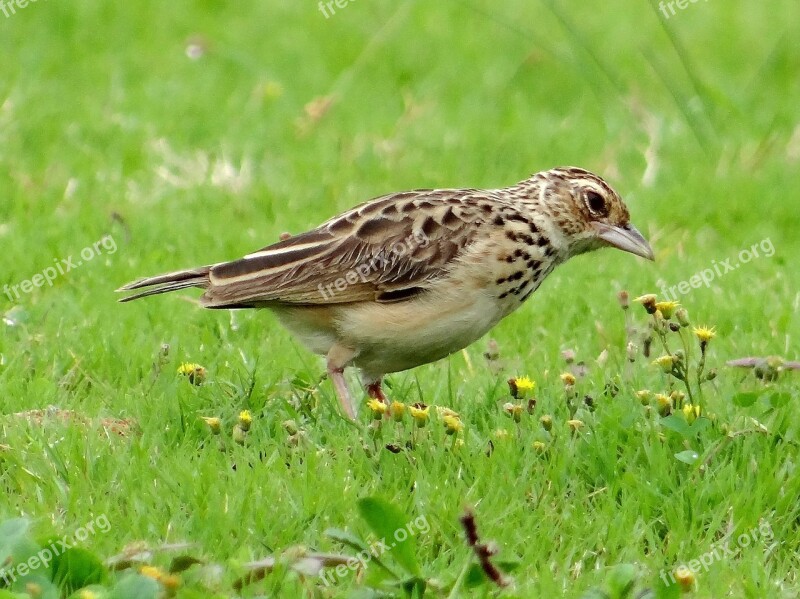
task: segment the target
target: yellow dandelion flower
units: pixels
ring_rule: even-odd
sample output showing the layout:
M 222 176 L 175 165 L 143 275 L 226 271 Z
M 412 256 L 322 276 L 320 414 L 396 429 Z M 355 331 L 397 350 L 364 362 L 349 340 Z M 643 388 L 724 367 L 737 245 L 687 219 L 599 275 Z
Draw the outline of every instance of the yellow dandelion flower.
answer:
M 220 434 L 221 430 L 221 419 L 217 417 L 202 417 L 202 418 L 208 426 L 211 432 L 216 435 Z
M 640 390 L 636 392 L 636 396 L 639 400 L 642 405 L 648 405 L 649 401 L 652 396 L 651 390 L 643 389 L 645 390 Z
M 540 441 L 534 441 L 532 445 L 533 449 L 538 452 L 543 454 L 546 450 L 546 444 Z
M 584 422 L 580 420 L 576 419 L 572 419 L 567 421 L 568 426 L 573 433 L 579 432 L 584 426 Z
M 393 401 L 389 408 L 389 412 L 391 416 L 394 420 L 398 422 L 402 421 L 406 410 L 406 407 L 404 403 L 397 401 Z
M 146 565 L 141 567 L 139 571 L 141 575 L 159 581 L 163 578 L 165 574 L 164 571 L 157 567 L 148 565 Z
M 452 435 L 462 431 L 464 426 L 461 420 L 457 416 L 449 415 L 445 415 L 443 421 L 447 435 Z
M 191 384 L 198 385 L 202 384 L 205 380 L 207 375 L 206 369 L 202 366 L 195 363 L 182 363 L 177 370 L 178 374 L 186 376 Z
M 244 410 L 240 412 L 238 420 L 239 425 L 245 433 L 250 430 L 252 422 L 252 416 L 249 410 Z
M 535 387 L 535 382 L 526 376 L 524 377 L 517 377 L 509 379 L 508 383 L 510 390 L 512 396 L 517 399 L 522 398 L 534 391 Z
M 441 418 L 444 418 L 448 416 L 456 417 L 456 418 L 460 417 L 458 413 L 450 408 L 440 406 L 436 408 L 438 416 Z
M 429 419 L 430 408 L 423 403 L 417 403 L 409 406 L 409 412 L 419 428 L 425 427 Z
M 576 377 L 571 373 L 565 372 L 560 375 L 560 378 L 566 387 L 575 385 L 576 381 Z
M 669 373 L 672 371 L 675 360 L 674 356 L 668 355 L 662 355 L 662 356 L 653 361 L 652 364 L 660 367 L 664 373 Z
M 656 310 L 660 311 L 664 318 L 664 319 L 669 320 L 673 316 L 675 312 L 679 307 L 680 303 L 676 301 L 663 301 L 655 303 Z
M 645 294 L 634 299 L 633 301 L 637 302 L 642 304 L 648 314 L 653 314 L 656 310 L 657 296 L 654 294 Z
M 180 587 L 182 583 L 181 579 L 178 575 L 172 574 L 166 574 L 160 581 L 167 591 L 173 592 L 177 591 Z
M 715 327 L 701 326 L 703 327 L 694 327 L 692 330 L 693 334 L 697 337 L 701 344 L 706 344 L 712 340 L 716 335 Z
M 682 409 L 682 411 L 688 423 L 690 424 L 700 417 L 701 413 L 701 409 L 699 405 L 685 404 Z
M 382 401 L 378 399 L 371 399 L 367 404 L 368 408 L 371 410 L 373 418 L 379 421 L 388 410 L 388 406 Z
M 668 396 L 664 394 L 655 394 L 655 401 L 660 415 L 665 416 L 670 414 L 672 410 L 673 404 L 672 399 Z

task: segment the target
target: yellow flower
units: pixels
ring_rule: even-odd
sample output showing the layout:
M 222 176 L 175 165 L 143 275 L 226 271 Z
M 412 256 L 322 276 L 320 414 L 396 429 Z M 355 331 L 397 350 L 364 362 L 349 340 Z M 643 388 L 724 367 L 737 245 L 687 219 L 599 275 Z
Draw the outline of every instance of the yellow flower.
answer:
M 458 418 L 460 414 L 449 408 L 440 406 L 436 408 L 437 412 L 440 418 L 444 418 L 448 416 L 452 416 Z
M 523 406 L 520 404 L 513 404 L 509 402 L 505 403 L 503 407 L 506 414 L 512 418 L 516 423 L 520 423 L 523 410 Z
M 417 426 L 421 428 L 428 424 L 430 408 L 423 403 L 416 403 L 409 407 L 409 411 Z
M 405 413 L 406 407 L 404 403 L 397 401 L 393 401 L 389 408 L 389 412 L 393 419 L 398 422 L 402 421 Z
M 167 591 L 170 592 L 170 596 L 172 596 L 171 593 L 176 591 L 180 588 L 181 584 L 181 578 L 177 575 L 173 574 L 169 574 L 162 577 L 161 581 L 160 581 Z
M 214 435 L 220 434 L 221 430 L 221 419 L 217 417 L 202 417 L 202 418 L 208 426 L 211 431 Z
M 248 432 L 251 426 L 252 422 L 252 418 L 251 414 L 248 410 L 244 410 L 240 412 L 238 421 L 239 425 L 244 432 Z
M 193 363 L 182 363 L 178 368 L 177 372 L 182 375 L 187 376 L 191 384 L 198 385 L 202 384 L 205 380 L 207 375 L 206 369 L 201 365 Z
M 517 377 L 508 380 L 511 395 L 515 398 L 519 399 L 525 397 L 527 394 L 532 393 L 535 388 L 535 382 L 528 377 Z
M 656 307 L 657 297 L 655 294 L 646 294 L 641 296 L 634 299 L 635 302 L 641 303 L 646 310 L 648 314 L 652 314 L 656 311 Z
M 495 438 L 500 440 L 508 438 L 510 435 L 509 431 L 506 429 L 496 429 L 493 433 L 493 434 Z
M 665 416 L 670 414 L 673 406 L 672 400 L 669 396 L 662 394 L 656 394 L 655 397 L 656 405 L 658 409 L 660 415 Z
M 575 419 L 567 420 L 567 423 L 573 433 L 579 432 L 584 426 L 583 421 Z
M 675 360 L 673 356 L 669 355 L 662 355 L 662 356 L 653 361 L 652 364 L 660 367 L 664 373 L 671 373 Z
M 546 444 L 540 441 L 534 441 L 532 445 L 533 449 L 538 452 L 543 454 L 546 450 Z
M 565 386 L 572 386 L 576 384 L 576 379 L 573 373 L 565 372 L 560 375 L 560 377 Z
M 447 415 L 443 417 L 443 422 L 446 430 L 446 434 L 451 435 L 456 434 L 463 430 L 464 426 L 460 419 L 456 416 L 451 415 Z
M 378 399 L 372 399 L 366 404 L 372 412 L 373 417 L 376 421 L 382 419 L 383 415 L 387 412 L 388 408 L 384 402 Z
M 680 303 L 676 301 L 664 301 L 655 303 L 656 310 L 660 311 L 664 318 L 668 320 L 673 316 L 676 310 L 680 305 Z
M 645 389 L 646 390 L 640 390 L 636 392 L 636 395 L 642 405 L 648 405 L 650 399 L 652 395 L 650 391 Z
M 552 422 L 552 417 L 549 415 L 544 415 L 540 417 L 540 422 L 542 426 L 546 431 L 550 431 L 552 428 L 553 420 Z
M 688 423 L 690 424 L 700 417 L 701 413 L 701 409 L 699 405 L 693 405 L 688 403 L 683 406 L 682 411 Z
M 716 335 L 715 327 L 710 327 L 703 326 L 701 327 L 694 327 L 692 331 L 696 337 L 697 337 L 701 344 L 706 344 L 712 340 Z
M 159 581 L 163 578 L 165 574 L 160 568 L 154 566 L 146 565 L 141 567 L 139 571 L 141 575 Z

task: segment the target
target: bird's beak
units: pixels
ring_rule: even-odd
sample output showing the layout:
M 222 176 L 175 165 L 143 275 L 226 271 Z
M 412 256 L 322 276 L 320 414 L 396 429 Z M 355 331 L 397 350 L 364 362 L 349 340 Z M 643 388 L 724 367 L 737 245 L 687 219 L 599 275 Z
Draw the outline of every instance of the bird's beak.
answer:
M 649 260 L 654 260 L 654 254 L 650 245 L 638 230 L 631 224 L 623 226 L 616 226 L 594 221 L 593 225 L 599 238 L 609 245 L 618 249 L 640 256 Z

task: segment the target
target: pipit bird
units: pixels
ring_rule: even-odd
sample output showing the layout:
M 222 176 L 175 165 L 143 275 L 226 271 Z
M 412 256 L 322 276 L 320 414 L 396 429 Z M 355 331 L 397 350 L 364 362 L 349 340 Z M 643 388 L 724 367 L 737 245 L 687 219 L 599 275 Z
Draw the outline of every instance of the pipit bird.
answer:
M 369 396 L 386 401 L 380 385 L 384 374 L 402 371 L 443 358 L 475 342 L 528 298 L 556 266 L 581 253 L 609 246 L 653 260 L 652 248 L 629 220 L 629 211 L 619 196 L 601 177 L 580 168 L 563 167 L 537 173 L 518 184 L 500 189 L 427 189 L 395 193 L 375 198 L 331 219 L 310 231 L 292 236 L 239 259 L 138 280 L 122 287 L 119 291 L 144 290 L 119 300 L 123 302 L 190 287 L 202 288 L 201 306 L 218 309 L 269 308 L 310 351 L 326 356 L 328 372 L 345 415 L 355 418 L 354 405 L 343 374 L 348 365 L 359 368 Z

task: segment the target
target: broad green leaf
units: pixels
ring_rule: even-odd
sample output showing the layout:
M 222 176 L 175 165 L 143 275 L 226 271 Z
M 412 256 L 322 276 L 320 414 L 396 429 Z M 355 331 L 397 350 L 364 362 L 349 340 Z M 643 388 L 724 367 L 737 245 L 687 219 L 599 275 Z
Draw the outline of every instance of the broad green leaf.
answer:
M 80 548 L 69 548 L 53 560 L 53 581 L 66 592 L 70 593 L 92 584 L 103 584 L 107 579 L 106 569 L 101 560 L 88 550 Z
M 471 564 L 465 577 L 463 584 L 464 588 L 469 589 L 485 584 L 488 580 L 488 578 L 479 564 L 474 563 Z
M 359 551 L 367 550 L 367 546 L 365 542 L 354 534 L 344 530 L 335 528 L 330 528 L 324 531 L 324 535 L 346 546 L 348 546 Z
M 619 564 L 614 566 L 607 578 L 607 583 L 611 599 L 625 599 L 630 596 L 633 590 L 637 575 L 635 566 L 631 564 Z
M 707 418 L 702 418 L 702 417 L 695 420 L 690 427 L 690 435 L 695 437 L 701 432 L 707 428 L 711 425 L 711 420 Z
M 151 578 L 136 574 L 131 574 L 121 579 L 111 590 L 109 595 L 109 599 L 158 599 L 160 590 L 160 584 Z
M 25 592 L 31 588 L 31 585 L 35 585 L 38 589 L 37 599 L 60 599 L 61 595 L 57 586 L 51 582 L 47 576 L 41 572 L 37 572 L 17 581 L 12 587 L 12 591 Z M 20 597 L 28 597 L 30 594 L 25 594 Z
M 372 497 L 362 499 L 358 503 L 358 508 L 362 517 L 380 541 L 374 547 L 377 552 L 388 550 L 400 566 L 413 576 L 420 576 L 420 568 L 417 560 L 415 530 L 409 531 L 408 525 L 412 520 L 396 507 L 384 499 Z
M 668 570 L 661 570 L 660 574 L 655 580 L 653 586 L 656 599 L 678 599 L 681 594 L 679 585 L 674 582 L 676 581 L 670 579 L 672 573 Z
M 69 596 L 69 599 L 85 599 L 86 595 L 83 591 L 88 591 L 92 593 L 93 599 L 108 599 L 108 589 L 99 585 L 91 585 L 77 591 L 73 594 Z
M 787 405 L 791 399 L 791 395 L 788 393 L 782 393 L 778 392 L 771 395 L 769 399 L 769 403 L 771 407 L 778 409 L 783 407 Z
M 692 465 L 696 463 L 699 457 L 698 451 L 690 450 L 686 450 L 675 454 L 674 457 L 680 461 L 690 465 Z
M 5 564 L 14 551 L 14 548 L 20 540 L 26 536 L 30 528 L 30 522 L 25 519 L 13 519 L 0 523 L 0 564 Z
M 734 404 L 740 407 L 746 408 L 752 406 L 757 400 L 760 394 L 761 393 L 755 392 L 741 392 L 734 395 L 732 399 Z
M 660 419 L 660 424 L 665 428 L 673 431 L 685 438 L 691 437 L 692 435 L 691 428 L 685 419 L 681 416 L 675 415 L 673 414 Z

